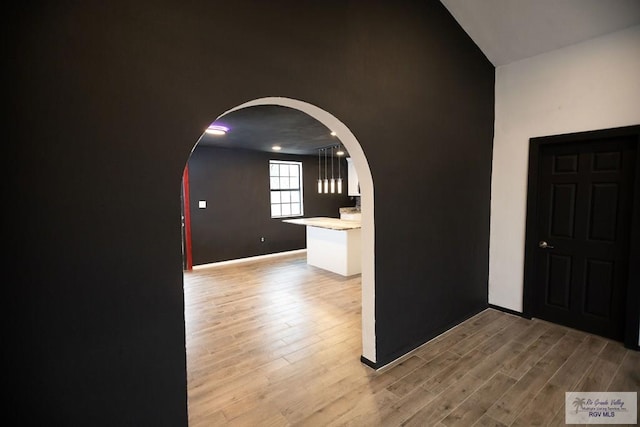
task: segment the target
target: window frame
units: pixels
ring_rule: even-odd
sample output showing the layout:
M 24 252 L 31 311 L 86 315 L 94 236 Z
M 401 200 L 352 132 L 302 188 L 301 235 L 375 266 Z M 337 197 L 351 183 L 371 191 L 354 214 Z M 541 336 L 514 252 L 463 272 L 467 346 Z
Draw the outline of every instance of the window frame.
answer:
M 270 211 L 270 217 L 273 219 L 300 217 L 304 216 L 303 189 L 303 162 L 291 160 L 269 160 L 269 189 Z M 291 174 L 283 175 L 281 165 L 292 166 L 296 167 L 298 171 L 297 182 L 298 188 L 291 188 L 292 179 L 297 177 Z M 292 207 L 298 203 L 300 208 L 299 213 L 292 213 Z M 272 175 L 272 166 L 278 165 L 278 175 Z M 274 205 L 279 205 L 280 209 L 280 214 L 274 214 Z M 291 197 L 294 197 L 294 193 L 298 193 L 299 201 L 291 201 Z M 290 212 L 283 214 L 282 212 L 284 206 L 288 206 Z M 283 202 L 283 194 L 288 193 L 289 200 Z M 288 180 L 288 184 L 281 188 L 283 178 Z M 278 188 L 274 188 L 274 183 L 273 178 L 278 179 Z M 278 200 L 274 202 L 274 193 L 279 193 Z

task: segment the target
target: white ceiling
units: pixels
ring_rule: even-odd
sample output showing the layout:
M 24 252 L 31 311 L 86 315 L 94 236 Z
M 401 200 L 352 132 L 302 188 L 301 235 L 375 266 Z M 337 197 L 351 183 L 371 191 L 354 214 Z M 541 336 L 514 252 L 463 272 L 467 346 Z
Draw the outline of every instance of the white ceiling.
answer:
M 640 0 L 440 0 L 492 63 L 497 67 L 503 65 L 640 24 Z

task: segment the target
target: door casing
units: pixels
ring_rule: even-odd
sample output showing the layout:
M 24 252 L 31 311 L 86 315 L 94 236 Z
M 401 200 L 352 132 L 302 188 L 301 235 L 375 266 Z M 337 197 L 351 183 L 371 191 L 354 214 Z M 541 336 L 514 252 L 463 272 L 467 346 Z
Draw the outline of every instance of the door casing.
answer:
M 539 233 L 537 229 L 538 217 L 537 195 L 538 191 L 538 174 L 541 151 L 543 147 L 549 144 L 588 142 L 600 139 L 616 137 L 633 137 L 636 145 L 635 174 L 633 188 L 630 244 L 629 249 L 629 269 L 626 296 L 624 335 L 624 347 L 640 350 L 639 341 L 640 319 L 640 125 L 550 136 L 530 138 L 527 198 L 527 209 L 525 243 L 524 286 L 523 315 L 528 318 L 532 317 L 533 313 L 535 277 L 535 262 L 534 258 L 538 240 Z

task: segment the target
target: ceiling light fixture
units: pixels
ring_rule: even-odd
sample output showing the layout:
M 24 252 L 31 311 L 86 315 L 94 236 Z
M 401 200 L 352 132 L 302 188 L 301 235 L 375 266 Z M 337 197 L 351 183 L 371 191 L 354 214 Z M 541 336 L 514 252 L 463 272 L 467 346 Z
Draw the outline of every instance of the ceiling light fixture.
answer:
M 211 124 L 205 131 L 207 134 L 218 135 L 225 135 L 229 130 L 229 128 L 224 126 Z
M 335 136 L 338 134 L 334 131 L 333 130 L 330 134 L 332 135 L 330 136 Z
M 280 151 L 282 149 L 281 146 L 275 145 L 273 147 L 272 145 L 272 150 L 276 151 Z

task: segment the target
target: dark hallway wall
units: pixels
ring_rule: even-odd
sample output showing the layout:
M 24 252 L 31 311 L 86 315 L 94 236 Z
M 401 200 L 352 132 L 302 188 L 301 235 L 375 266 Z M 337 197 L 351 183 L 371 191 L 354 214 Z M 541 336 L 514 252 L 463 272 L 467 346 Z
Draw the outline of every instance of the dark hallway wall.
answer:
M 189 170 L 190 202 L 193 256 L 193 264 L 196 265 L 306 248 L 306 229 L 302 226 L 283 223 L 281 218 L 270 217 L 269 160 L 299 161 L 303 163 L 303 183 L 304 217 L 322 216 L 339 218 L 339 207 L 355 206 L 355 201 L 346 195 L 346 185 L 343 194 L 317 194 L 318 157 L 277 154 L 235 149 L 214 148 L 197 146 L 188 162 Z M 198 209 L 198 200 L 206 200 L 207 209 Z M 342 170 L 346 170 L 346 161 L 342 160 Z
M 8 6 L 3 16 L 8 112 L 4 117 L 8 215 L 6 245 L 11 249 L 6 290 L 5 387 L 10 396 L 5 420 L 21 419 L 20 425 L 179 426 L 187 424 L 186 373 L 180 220 L 180 189 L 182 172 L 196 139 L 211 121 L 230 108 L 263 96 L 282 96 L 302 100 L 326 110 L 345 123 L 361 143 L 373 177 L 375 191 L 377 363 L 384 364 L 486 306 L 494 68 L 438 1 L 237 1 L 229 2 L 157 0 L 93 2 L 71 0 L 64 2 L 21 2 Z

